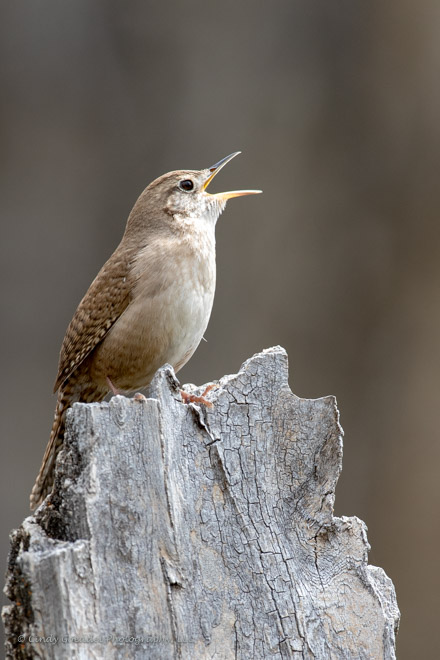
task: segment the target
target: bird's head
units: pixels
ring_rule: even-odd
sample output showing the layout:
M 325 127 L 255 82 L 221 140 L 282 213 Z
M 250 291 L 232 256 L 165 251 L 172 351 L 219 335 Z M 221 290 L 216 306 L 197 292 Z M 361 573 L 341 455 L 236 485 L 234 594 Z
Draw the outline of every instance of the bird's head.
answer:
M 209 168 L 201 170 L 177 170 L 163 175 L 152 182 L 143 192 L 133 210 L 132 215 L 136 215 L 136 206 L 142 211 L 142 215 L 148 217 L 148 222 L 156 222 L 163 213 L 170 217 L 183 220 L 190 220 L 203 219 L 214 226 L 228 199 L 241 196 L 260 193 L 260 190 L 241 190 L 210 194 L 207 190 L 210 183 L 222 168 L 241 152 L 235 152 L 221 160 Z

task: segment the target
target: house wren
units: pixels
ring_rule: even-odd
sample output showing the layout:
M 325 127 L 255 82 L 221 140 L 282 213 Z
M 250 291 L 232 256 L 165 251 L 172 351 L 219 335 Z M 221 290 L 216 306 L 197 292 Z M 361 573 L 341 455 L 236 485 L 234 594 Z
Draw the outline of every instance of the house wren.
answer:
M 154 181 L 140 195 L 129 216 L 124 234 L 118 247 L 100 271 L 80 303 L 67 329 L 61 349 L 55 389 L 58 394 L 53 426 L 40 471 L 30 497 L 31 510 L 39 505 L 52 488 L 55 460 L 63 441 L 66 409 L 76 402 L 99 402 L 111 391 L 132 391 L 146 387 L 162 364 L 170 363 L 176 372 L 190 359 L 200 342 L 208 323 L 213 303 L 216 277 L 215 254 L 215 225 L 229 198 L 262 192 L 257 190 L 246 190 L 212 194 L 206 193 L 206 188 L 220 169 L 241 152 L 236 152 L 207 169 L 199 171 L 175 171 L 165 174 Z

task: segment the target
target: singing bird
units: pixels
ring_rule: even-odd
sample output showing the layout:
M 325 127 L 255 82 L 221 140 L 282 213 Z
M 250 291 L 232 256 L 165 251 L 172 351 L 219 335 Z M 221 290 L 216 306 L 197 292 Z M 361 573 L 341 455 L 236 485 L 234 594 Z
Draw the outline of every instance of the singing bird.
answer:
M 58 395 L 52 430 L 39 473 L 30 497 L 30 509 L 35 509 L 52 489 L 55 461 L 63 441 L 66 410 L 75 402 L 99 402 L 110 392 L 132 392 L 148 386 L 158 368 L 169 362 L 176 372 L 188 362 L 199 344 L 207 327 L 213 304 L 216 279 L 215 246 L 215 225 L 229 198 L 262 192 L 258 190 L 246 190 L 209 194 L 206 189 L 218 172 L 240 152 L 234 152 L 208 169 L 172 171 L 154 180 L 141 194 L 130 213 L 121 242 L 95 278 L 78 307 L 67 329 L 61 348 L 57 377 L 54 390 Z

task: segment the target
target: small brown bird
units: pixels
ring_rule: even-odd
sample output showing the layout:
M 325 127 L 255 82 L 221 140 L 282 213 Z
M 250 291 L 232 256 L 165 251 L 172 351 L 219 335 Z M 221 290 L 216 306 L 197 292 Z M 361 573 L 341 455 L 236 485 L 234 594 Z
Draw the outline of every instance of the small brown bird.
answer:
M 76 402 L 99 402 L 111 391 L 133 391 L 146 387 L 162 364 L 170 363 L 176 372 L 190 359 L 200 342 L 206 329 L 212 309 L 216 278 L 215 251 L 215 225 L 229 198 L 262 192 L 257 190 L 246 190 L 212 194 L 206 193 L 206 188 L 220 169 L 241 152 L 235 152 L 209 168 L 200 171 L 184 170 L 167 173 L 152 182 L 141 194 L 130 213 L 121 242 L 92 283 L 70 322 L 61 348 L 57 378 L 54 390 L 58 395 L 53 426 L 40 471 L 30 497 L 31 510 L 39 505 L 53 486 L 55 460 L 63 441 L 66 409 Z

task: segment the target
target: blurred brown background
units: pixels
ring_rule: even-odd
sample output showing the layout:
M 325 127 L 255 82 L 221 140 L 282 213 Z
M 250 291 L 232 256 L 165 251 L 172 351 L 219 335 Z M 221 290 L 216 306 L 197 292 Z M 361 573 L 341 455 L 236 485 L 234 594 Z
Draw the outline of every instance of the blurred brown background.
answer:
M 279 343 L 289 351 L 292 389 L 301 396 L 337 395 L 345 434 L 344 469 L 337 490 L 336 513 L 361 517 L 369 526 L 370 563 L 382 566 L 395 583 L 402 616 L 398 645 L 399 659 L 438 657 L 439 581 L 438 562 L 439 368 L 440 192 L 440 4 L 434 1 L 356 1 L 236 0 L 183 2 L 12 0 L 2 3 L 0 27 L 1 96 L 1 194 L 2 376 L 1 449 L 2 553 L 7 555 L 7 533 L 28 514 L 28 497 L 49 435 L 55 401 L 51 394 L 61 341 L 73 311 L 94 276 L 119 241 L 128 214 L 139 193 L 153 178 L 173 168 L 204 168 L 235 150 L 244 152 L 220 174 L 213 189 L 263 188 L 263 196 L 232 201 L 218 223 L 218 288 L 207 339 L 181 374 L 182 381 L 201 383 L 237 371 L 242 361 L 261 349 Z

